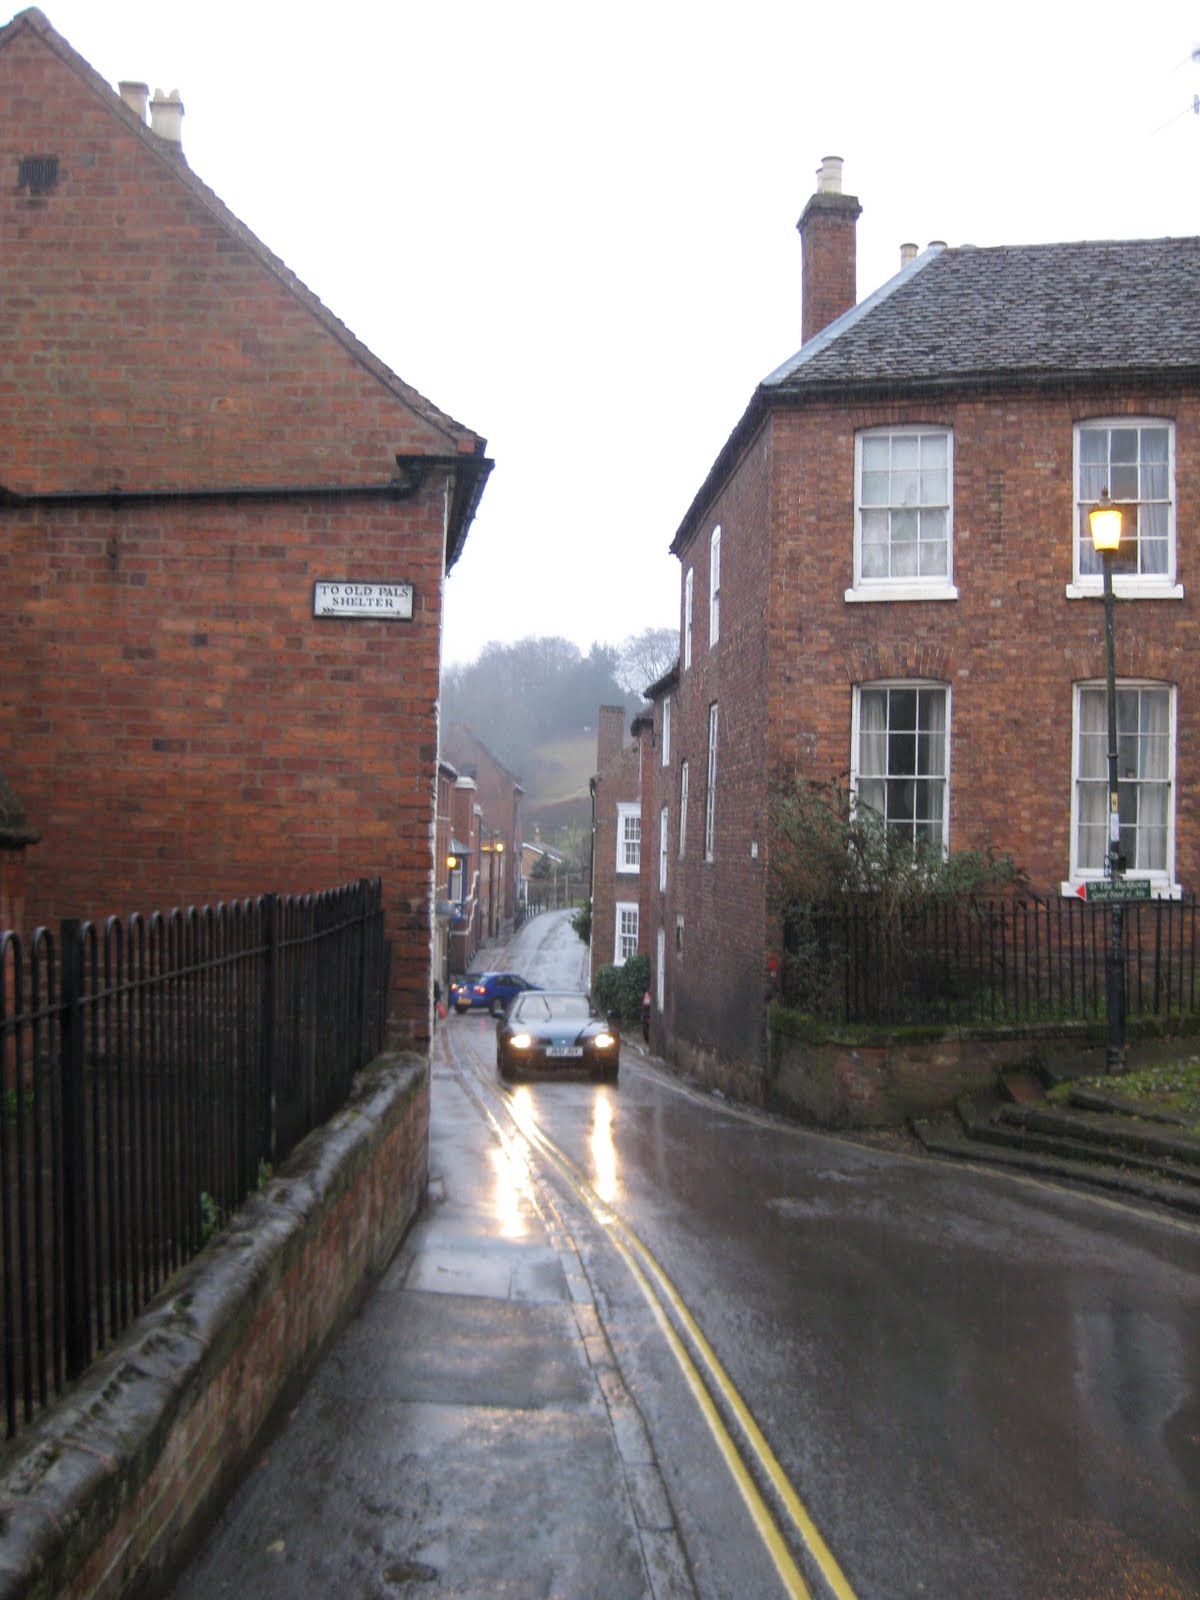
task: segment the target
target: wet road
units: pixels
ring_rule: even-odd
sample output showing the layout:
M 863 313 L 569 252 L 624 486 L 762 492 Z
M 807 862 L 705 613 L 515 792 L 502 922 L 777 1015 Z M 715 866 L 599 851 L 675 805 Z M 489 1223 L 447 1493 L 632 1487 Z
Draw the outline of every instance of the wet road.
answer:
M 689 1091 L 627 1046 L 619 1090 L 578 1082 L 535 1083 L 502 1094 L 495 1080 L 491 1022 L 472 1016 L 450 1019 L 445 1032 L 457 1073 L 494 1115 L 510 1120 L 572 1234 L 627 1387 L 646 1422 L 700 1595 L 747 1597 L 809 1592 L 872 1599 L 1193 1600 L 1200 1592 L 1200 1231 L 1194 1224 L 1005 1174 L 976 1172 L 809 1134 Z M 511 963 L 535 981 L 563 983 L 580 950 L 561 915 L 545 915 L 523 929 Z M 717 1364 L 702 1374 L 716 1428 L 670 1339 L 670 1326 L 698 1364 L 692 1327 Z M 638 1264 L 659 1283 L 653 1295 L 637 1285 Z M 742 1408 L 763 1444 L 749 1446 Z

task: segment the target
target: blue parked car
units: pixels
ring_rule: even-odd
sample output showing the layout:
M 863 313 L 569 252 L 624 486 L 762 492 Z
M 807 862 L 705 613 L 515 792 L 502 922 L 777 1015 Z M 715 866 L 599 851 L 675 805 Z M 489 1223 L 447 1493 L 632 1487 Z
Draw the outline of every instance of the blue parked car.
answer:
M 539 987 L 515 973 L 490 971 L 466 976 L 451 981 L 451 1002 L 460 1014 L 472 1009 L 484 1009 L 497 1016 L 503 1014 L 509 1002 L 518 994 Z

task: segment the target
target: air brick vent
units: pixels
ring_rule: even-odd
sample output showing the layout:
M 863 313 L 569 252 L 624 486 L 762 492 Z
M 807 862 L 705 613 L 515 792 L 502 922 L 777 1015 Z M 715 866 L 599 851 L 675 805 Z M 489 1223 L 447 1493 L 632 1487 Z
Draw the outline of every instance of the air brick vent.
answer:
M 48 194 L 56 186 L 58 178 L 58 156 L 31 156 L 19 159 L 19 187 L 27 189 L 31 196 Z

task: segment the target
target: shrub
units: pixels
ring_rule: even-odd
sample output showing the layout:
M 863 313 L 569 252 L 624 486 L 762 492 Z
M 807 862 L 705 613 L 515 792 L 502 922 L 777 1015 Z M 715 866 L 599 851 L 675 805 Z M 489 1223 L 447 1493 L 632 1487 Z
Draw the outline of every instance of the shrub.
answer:
M 650 984 L 650 961 L 647 955 L 638 955 L 629 958 L 622 966 L 608 965 L 599 969 L 594 979 L 593 997 L 598 1007 L 605 1012 L 617 1012 L 624 1022 L 635 1023 L 641 1019 L 642 999 Z
M 582 943 L 586 946 L 590 946 L 591 928 L 591 910 L 590 905 L 585 905 L 573 913 L 569 920 L 572 928 Z

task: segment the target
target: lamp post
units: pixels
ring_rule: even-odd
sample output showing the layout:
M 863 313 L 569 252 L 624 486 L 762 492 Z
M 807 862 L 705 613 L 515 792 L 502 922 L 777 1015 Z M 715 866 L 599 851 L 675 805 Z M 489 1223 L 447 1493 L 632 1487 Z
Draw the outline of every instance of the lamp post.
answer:
M 1106 658 L 1108 811 L 1108 835 L 1106 869 L 1113 896 L 1110 906 L 1110 943 L 1106 967 L 1106 1002 L 1108 1029 L 1107 1064 L 1108 1073 L 1121 1073 L 1125 1066 L 1125 1006 L 1123 952 L 1123 905 L 1120 896 L 1120 881 L 1123 876 L 1123 859 L 1119 849 L 1120 833 L 1117 715 L 1114 656 L 1112 563 L 1119 548 L 1122 525 L 1122 510 L 1111 502 L 1107 487 L 1088 515 L 1090 535 L 1102 563 Z

